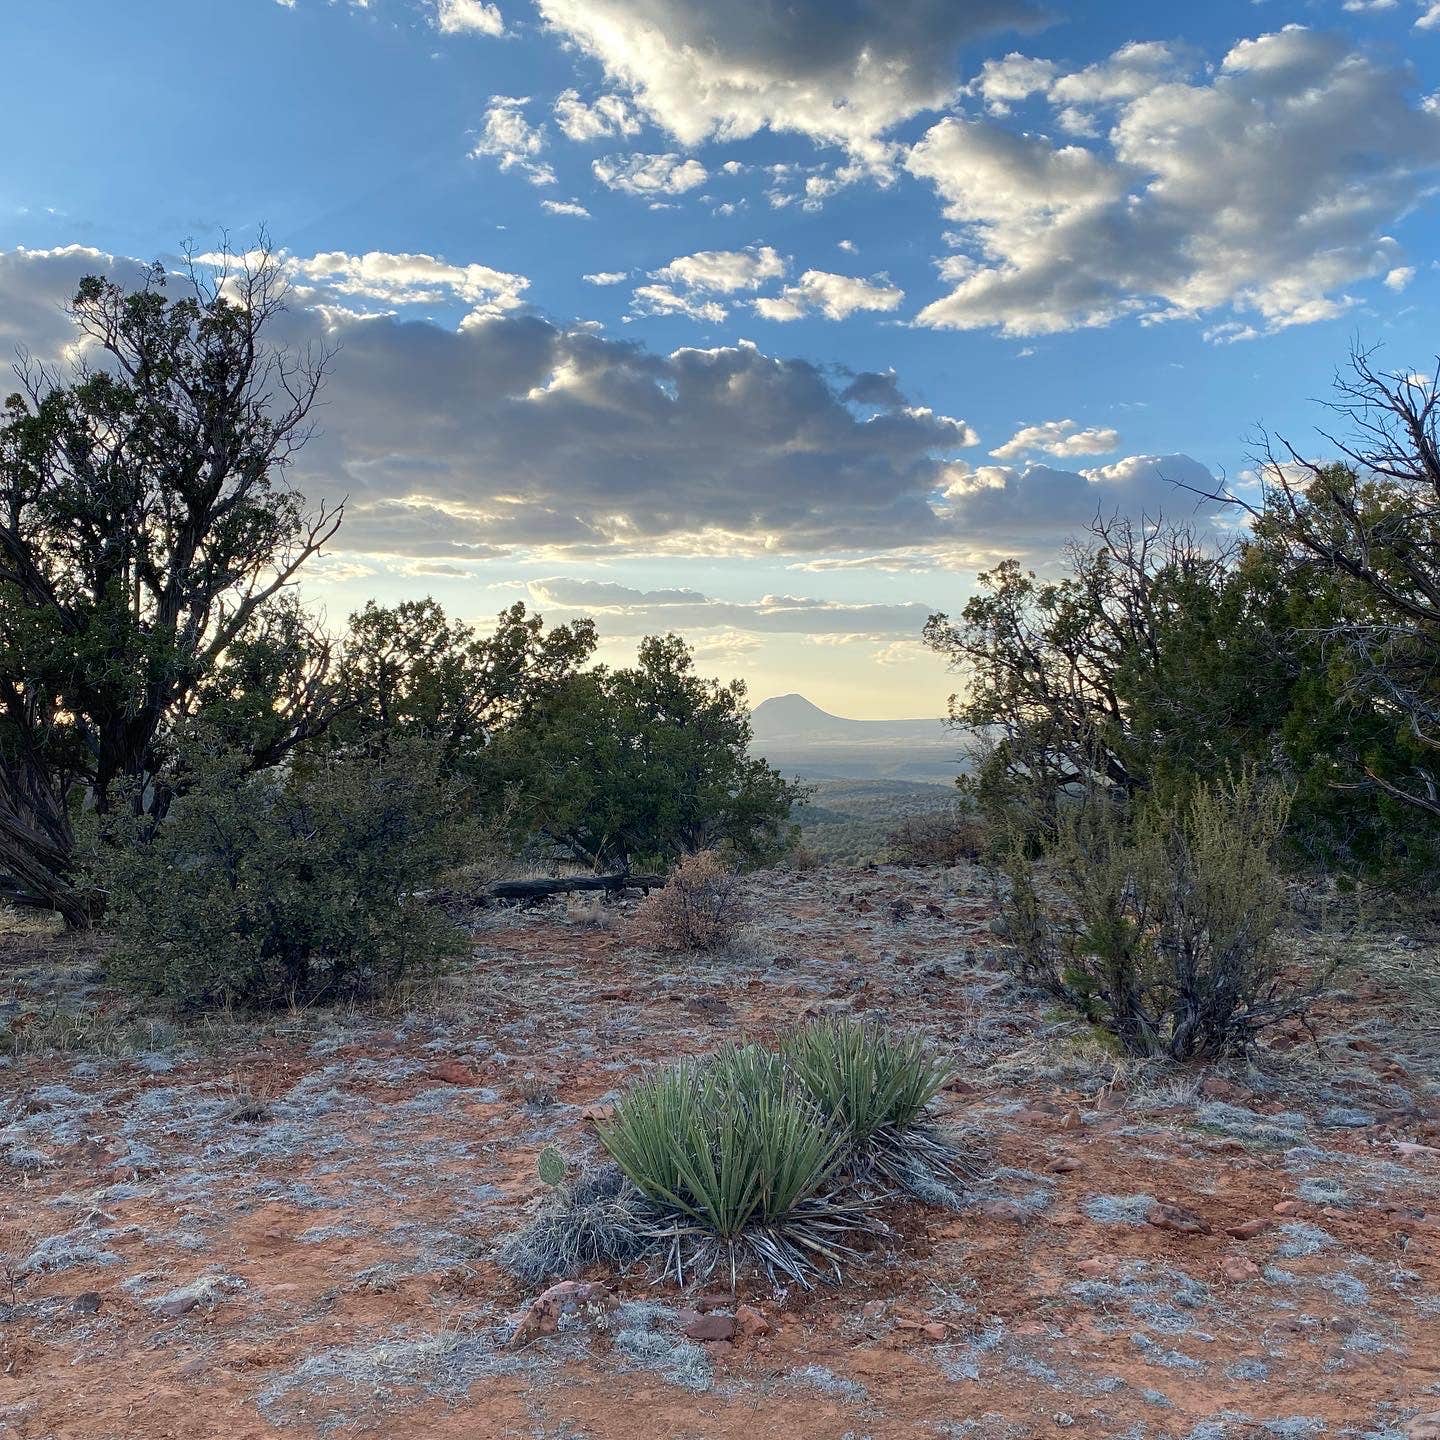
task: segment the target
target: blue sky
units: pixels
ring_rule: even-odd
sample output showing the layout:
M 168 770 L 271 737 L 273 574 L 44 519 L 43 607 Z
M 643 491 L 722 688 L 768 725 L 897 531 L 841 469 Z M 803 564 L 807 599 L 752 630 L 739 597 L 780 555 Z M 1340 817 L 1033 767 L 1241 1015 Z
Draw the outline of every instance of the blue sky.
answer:
M 235 0 L 219 3 L 60 1 L 10 8 L 0 25 L 9 129 L 0 181 L 0 346 L 61 354 L 57 304 L 80 273 L 213 245 L 223 226 L 244 246 L 262 221 L 287 255 L 295 288 L 287 336 L 340 344 L 318 440 L 295 472 L 307 494 L 352 497 L 340 543 L 306 588 L 335 617 L 368 598 L 430 593 L 476 621 L 520 597 L 556 618 L 594 612 L 617 660 L 648 630 L 683 629 L 713 672 L 745 675 L 757 697 L 790 689 L 859 716 L 937 712 L 950 681 L 914 638 L 926 612 L 961 605 L 977 570 L 1011 554 L 1042 566 L 1095 508 L 1192 510 L 1173 482 L 1244 476 L 1248 440 L 1260 423 L 1313 445 L 1314 403 L 1357 335 L 1400 369 L 1427 368 L 1434 356 L 1440 93 L 1440 5 L 1403 0 L 1152 5 L 1015 0 L 469 0 Z

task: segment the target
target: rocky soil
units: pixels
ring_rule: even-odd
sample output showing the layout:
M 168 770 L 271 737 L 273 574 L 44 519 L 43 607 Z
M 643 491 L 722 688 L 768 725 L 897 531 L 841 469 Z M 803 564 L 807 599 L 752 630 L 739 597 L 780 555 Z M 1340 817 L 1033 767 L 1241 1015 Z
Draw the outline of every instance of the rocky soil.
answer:
M 99 1440 L 326 1435 L 616 1440 L 620 1437 L 924 1437 L 1227 1440 L 1440 1437 L 1440 1041 L 1411 992 L 1366 970 L 1320 1012 L 1315 1037 L 1288 1031 L 1252 1066 L 1199 1074 L 1123 1065 L 1005 977 L 980 879 L 969 871 L 878 870 L 775 874 L 755 881 L 758 923 L 738 953 L 692 961 L 657 957 L 626 943 L 623 911 L 575 905 L 477 915 L 470 963 L 405 1013 L 304 1013 L 261 1026 L 231 1018 L 148 1024 L 96 981 L 93 955 L 31 937 L 0 934 L 0 1004 L 13 1054 L 0 1073 L 0 1436 Z M 836 1288 L 777 1294 L 751 1276 L 736 1295 L 683 1295 L 641 1274 L 594 1273 L 544 1303 L 495 1263 L 496 1245 L 541 1203 L 536 1156 L 552 1144 L 579 1166 L 595 1155 L 594 1119 L 647 1064 L 833 1012 L 858 1012 L 926 1031 L 957 1067 L 942 1118 L 985 1136 L 989 1172 L 960 1214 L 908 1205 L 891 1209 L 895 1240 Z M 1414 943 L 1392 936 L 1387 976 L 1415 965 Z

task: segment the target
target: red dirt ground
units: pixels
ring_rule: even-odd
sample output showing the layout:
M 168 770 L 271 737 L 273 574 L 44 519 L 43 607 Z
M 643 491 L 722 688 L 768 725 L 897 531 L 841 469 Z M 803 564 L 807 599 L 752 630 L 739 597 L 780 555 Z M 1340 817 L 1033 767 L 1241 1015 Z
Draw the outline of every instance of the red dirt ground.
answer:
M 53 1052 L 34 1039 L 51 1004 L 111 1005 L 92 977 L 71 999 L 46 993 L 47 948 L 0 935 L 18 1054 L 0 1073 L 0 1436 L 73 1440 L 291 1436 L 467 1437 L 725 1437 L 1111 1437 L 1128 1440 L 1341 1436 L 1386 1440 L 1440 1406 L 1440 1092 L 1434 1048 L 1401 996 L 1374 986 L 1331 1003 L 1318 1018 L 1319 1043 L 1288 1033 L 1253 1066 L 1195 1075 L 1120 1065 L 1011 985 L 997 956 L 984 889 L 970 871 L 879 870 L 775 874 L 756 881 L 756 932 L 737 954 L 688 961 L 657 957 L 626 944 L 623 918 L 560 907 L 478 916 L 472 962 L 409 1015 L 311 1014 L 263 1027 L 236 1022 L 170 1030 L 149 1050 L 93 1024 L 87 1048 Z M 518 1352 L 505 1339 L 533 1295 L 495 1263 L 495 1242 L 525 1223 L 542 1195 L 535 1158 L 550 1143 L 581 1164 L 595 1152 L 592 1111 L 653 1061 L 776 1034 L 804 1015 L 845 1011 L 925 1031 L 957 1065 L 941 1119 L 985 1134 L 990 1172 L 962 1214 L 910 1204 L 889 1212 L 898 1238 L 837 1288 L 777 1295 L 751 1276 L 739 1294 L 774 1323 L 772 1336 L 704 1344 L 683 1339 L 686 1299 L 638 1274 L 599 1274 L 625 1303 L 604 1327 L 578 1317 Z M 1168 1204 L 1198 1216 L 1199 1229 L 1156 1226 Z M 891 918 L 894 900 L 914 902 L 914 916 Z

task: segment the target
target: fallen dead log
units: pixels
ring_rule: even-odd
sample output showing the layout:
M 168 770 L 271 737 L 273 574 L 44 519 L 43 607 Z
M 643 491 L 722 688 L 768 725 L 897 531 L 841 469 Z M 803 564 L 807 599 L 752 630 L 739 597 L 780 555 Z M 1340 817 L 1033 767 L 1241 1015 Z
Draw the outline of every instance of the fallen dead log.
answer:
M 664 877 L 647 874 L 619 873 L 607 875 L 586 875 L 499 881 L 472 893 L 448 891 L 434 892 L 428 897 L 432 903 L 457 903 L 484 904 L 504 901 L 519 902 L 536 901 L 571 892 L 584 891 L 615 893 L 628 889 L 650 890 L 664 885 Z
M 663 886 L 664 880 L 661 876 L 620 873 L 608 875 L 585 875 L 538 879 L 502 881 L 489 886 L 484 893 L 487 898 L 498 900 L 532 900 L 575 891 L 599 891 L 614 893 L 627 889 L 647 890 Z

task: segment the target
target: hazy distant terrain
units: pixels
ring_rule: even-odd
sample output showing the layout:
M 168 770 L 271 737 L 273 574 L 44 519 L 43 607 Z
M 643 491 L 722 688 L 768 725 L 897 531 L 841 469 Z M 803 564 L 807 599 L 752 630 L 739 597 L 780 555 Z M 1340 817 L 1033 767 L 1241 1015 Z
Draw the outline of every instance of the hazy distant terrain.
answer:
M 752 711 L 753 749 L 785 773 L 811 780 L 897 780 L 949 786 L 962 766 L 961 737 L 940 719 L 858 720 L 831 715 L 797 693 L 767 699 Z
M 822 779 L 810 782 L 815 790 L 809 801 L 794 808 L 791 818 L 801 826 L 805 845 L 826 860 L 851 863 L 882 862 L 889 858 L 889 837 L 906 817 L 948 809 L 957 799 L 952 785 L 884 778 L 867 780 Z

